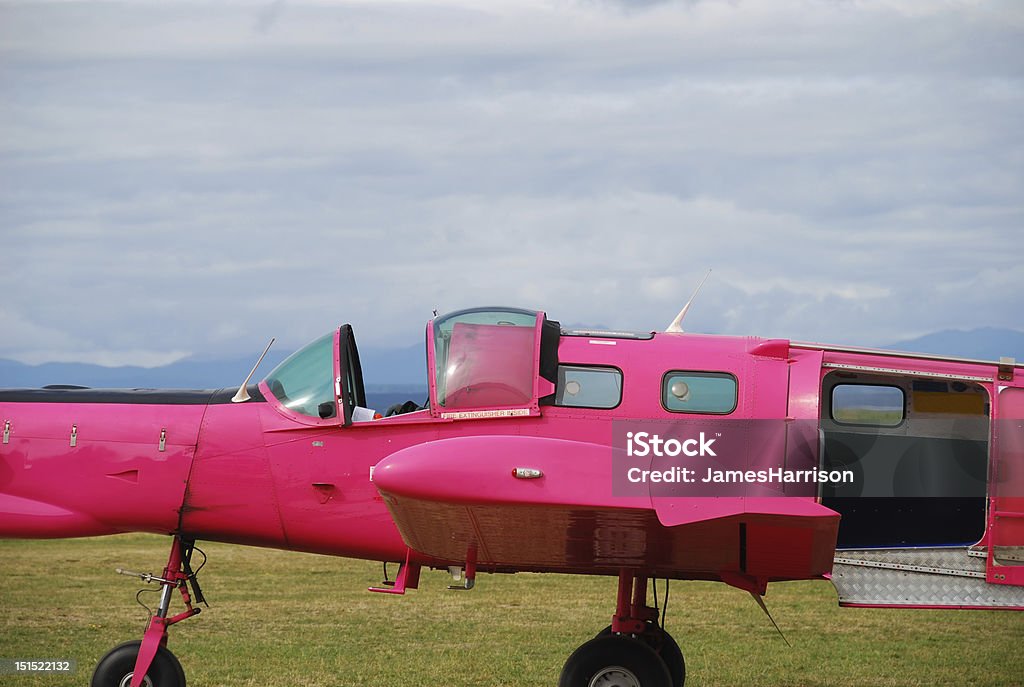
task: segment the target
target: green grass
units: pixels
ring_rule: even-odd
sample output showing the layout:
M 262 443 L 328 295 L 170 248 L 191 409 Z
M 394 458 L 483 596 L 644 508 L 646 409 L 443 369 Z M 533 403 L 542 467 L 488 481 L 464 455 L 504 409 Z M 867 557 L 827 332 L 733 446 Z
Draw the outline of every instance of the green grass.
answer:
M 172 628 L 169 646 L 183 663 L 191 686 L 246 685 L 265 687 L 307 685 L 439 685 L 455 687 L 554 685 L 567 655 L 609 623 L 615 592 L 614 579 L 552 575 L 481 575 L 473 592 L 447 591 L 448 575 L 424 571 L 420 588 L 400 597 L 367 593 L 366 587 L 380 581 L 380 564 L 228 545 L 199 543 L 211 559 L 199 578 L 212 607 Z M 680 581 L 672 584 L 667 625 L 687 657 L 688 685 L 801 686 L 1024 685 L 1024 614 L 1006 612 L 839 609 L 829 583 L 771 584 L 766 601 L 793 647 L 788 648 L 747 594 L 720 584 Z M 80 664 L 76 676 L 0 676 L 0 684 L 18 687 L 86 684 L 97 660 L 114 644 L 141 637 L 148 615 L 133 600 L 140 583 L 113 573 L 116 566 L 157 573 L 162 569 L 170 539 L 144 535 L 49 541 L 0 541 L 0 658 L 73 658 Z

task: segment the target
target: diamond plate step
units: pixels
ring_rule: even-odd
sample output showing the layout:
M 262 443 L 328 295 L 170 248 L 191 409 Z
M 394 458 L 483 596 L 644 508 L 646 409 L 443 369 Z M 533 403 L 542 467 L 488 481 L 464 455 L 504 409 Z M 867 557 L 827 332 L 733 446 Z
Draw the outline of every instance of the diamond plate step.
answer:
M 840 605 L 865 605 L 874 606 L 1024 608 L 1024 587 L 988 584 L 985 580 L 985 558 L 970 554 L 968 547 L 952 548 L 841 550 L 835 553 L 832 581 L 838 592 Z

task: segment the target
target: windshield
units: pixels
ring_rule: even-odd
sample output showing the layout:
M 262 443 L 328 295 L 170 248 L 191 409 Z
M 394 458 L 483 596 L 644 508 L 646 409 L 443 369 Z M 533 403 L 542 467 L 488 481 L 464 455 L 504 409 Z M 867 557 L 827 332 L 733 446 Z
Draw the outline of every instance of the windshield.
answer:
M 295 352 L 273 370 L 264 380 L 272 393 L 284 406 L 296 412 L 313 417 L 319 417 L 319 405 L 326 402 L 334 403 L 334 333 L 331 332 Z

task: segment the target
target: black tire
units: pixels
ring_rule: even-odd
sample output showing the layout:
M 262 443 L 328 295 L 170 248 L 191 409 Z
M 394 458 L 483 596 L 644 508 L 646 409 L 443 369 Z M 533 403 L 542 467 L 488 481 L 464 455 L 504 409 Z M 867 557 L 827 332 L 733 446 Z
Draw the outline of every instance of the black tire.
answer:
M 655 626 L 651 631 L 640 636 L 662 659 L 665 663 L 672 680 L 672 687 L 684 687 L 686 673 L 684 656 L 678 644 L 668 632 Z M 613 633 L 610 625 L 596 635 L 598 637 L 609 636 Z
M 130 641 L 122 644 L 114 648 L 101 658 L 95 669 L 89 687 L 128 687 L 142 641 Z M 185 675 L 179 660 L 168 650 L 162 646 L 159 647 L 143 683 L 147 687 L 186 687 Z
M 672 687 L 671 677 L 665 663 L 649 645 L 636 639 L 619 635 L 597 637 L 580 646 L 566 661 L 559 680 L 559 687 Z

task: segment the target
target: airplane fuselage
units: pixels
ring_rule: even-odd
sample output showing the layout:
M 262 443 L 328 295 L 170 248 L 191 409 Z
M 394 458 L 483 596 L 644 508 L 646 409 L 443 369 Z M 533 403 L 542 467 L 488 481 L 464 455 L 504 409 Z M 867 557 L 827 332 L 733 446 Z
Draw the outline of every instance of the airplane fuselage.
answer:
M 752 337 L 561 332 L 555 342 L 557 371 L 540 375 L 541 323 L 533 326 L 456 325 L 443 344 L 454 349 L 471 341 L 472 364 L 485 368 L 488 354 L 515 368 L 514 346 L 522 346 L 529 382 L 514 404 L 501 394 L 515 393 L 515 380 L 483 378 L 464 382 L 451 371 L 447 404 L 443 405 L 435 358 L 443 354 L 428 337 L 432 405 L 427 408 L 370 421 L 352 421 L 342 393 L 345 351 L 334 356 L 337 408 L 317 416 L 295 404 L 271 377 L 251 389 L 252 400 L 233 404 L 230 391 L 98 390 L 71 388 L 0 391 L 0 421 L 5 423 L 0 494 L 0 537 L 65 537 L 140 531 L 377 560 L 444 566 L 464 563 L 471 547 L 481 569 L 615 574 L 625 566 L 663 577 L 717 579 L 736 574 L 760 581 L 819 578 L 830 573 L 840 518 L 817 489 L 796 496 L 769 488 L 688 497 L 653 484 L 628 484 L 634 474 L 648 476 L 659 466 L 711 475 L 714 437 L 747 422 L 779 428 L 766 437 L 746 440 L 743 468 L 792 464 L 799 451 L 820 467 L 822 441 L 855 443 L 858 427 L 833 421 L 829 392 L 841 383 L 900 386 L 935 406 L 940 417 L 989 422 L 996 406 L 998 369 L 971 363 L 841 352 Z M 635 427 L 677 427 L 693 428 L 695 438 L 678 442 L 689 463 L 651 457 L 650 431 L 628 440 L 630 453 L 646 461 L 619 475 L 623 433 Z M 954 505 L 976 521 L 962 537 L 981 538 L 987 530 L 984 484 L 980 493 L 947 494 L 938 511 Z M 969 393 L 935 385 L 930 392 L 914 391 L 922 380 L 960 380 Z M 983 450 L 981 471 L 988 469 L 988 429 L 962 440 Z

